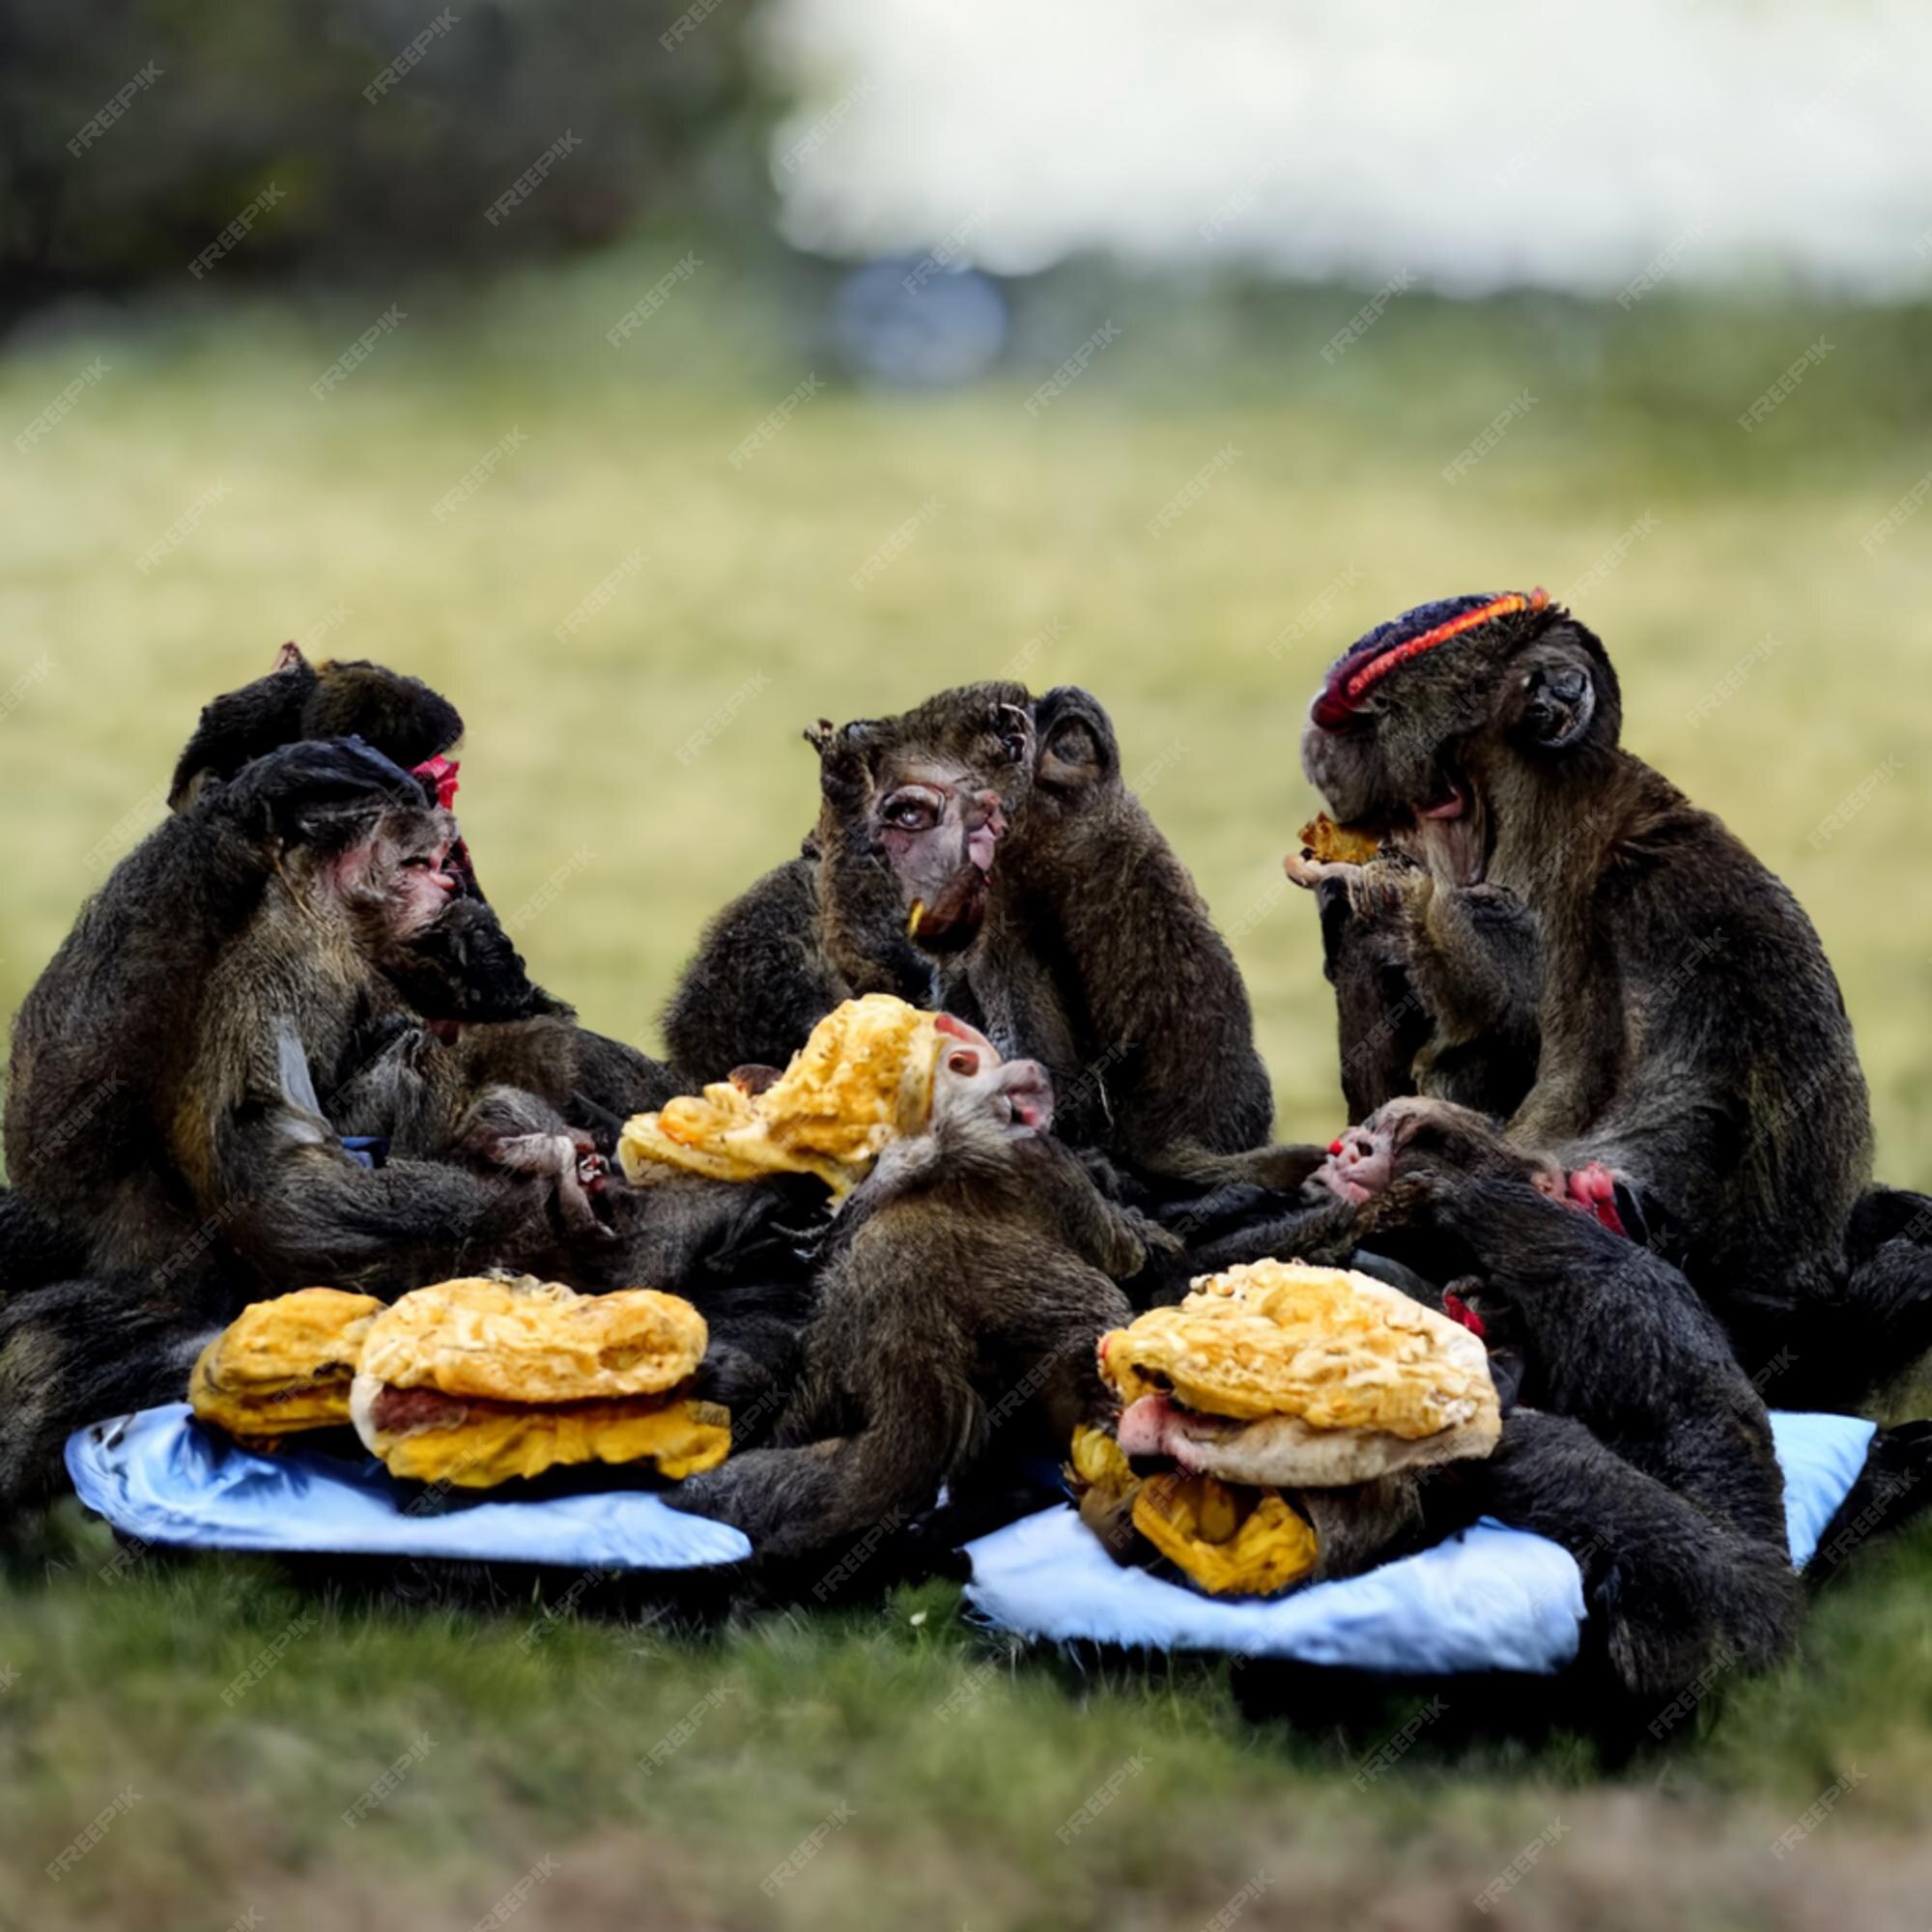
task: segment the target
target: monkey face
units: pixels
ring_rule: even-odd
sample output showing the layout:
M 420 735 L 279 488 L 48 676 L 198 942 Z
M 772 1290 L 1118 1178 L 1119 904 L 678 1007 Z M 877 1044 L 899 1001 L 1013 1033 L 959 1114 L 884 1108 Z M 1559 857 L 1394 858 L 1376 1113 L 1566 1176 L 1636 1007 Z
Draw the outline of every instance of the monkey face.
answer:
M 922 949 L 936 953 L 957 953 L 971 945 L 981 927 L 999 847 L 1033 781 L 1035 735 L 1028 693 L 1018 685 L 987 684 L 948 692 L 898 717 L 850 724 L 836 731 L 827 723 L 806 736 L 819 749 L 826 812 L 861 821 L 867 844 L 890 865 L 907 913 L 907 932 Z
M 1046 1133 L 1052 1124 L 1054 1100 L 1051 1080 L 1043 1066 L 1032 1060 L 1004 1060 L 985 1036 L 952 1015 L 941 1014 L 937 1021 L 942 1049 L 935 1072 L 933 1115 L 935 1125 L 943 1114 L 982 1127 L 988 1123 L 1004 1137 Z
M 403 944 L 420 936 L 441 914 L 460 890 L 460 880 L 447 865 L 456 842 L 456 821 L 443 810 L 408 806 L 384 811 L 366 835 L 336 855 L 330 867 L 331 883 L 380 932 L 371 935 L 382 945 Z
M 1473 1110 L 1432 1098 L 1412 1097 L 1391 1102 L 1333 1142 L 1328 1158 L 1314 1176 L 1316 1181 L 1344 1201 L 1355 1206 L 1385 1192 L 1400 1179 L 1422 1171 L 1447 1175 L 1484 1174 L 1522 1179 L 1556 1199 L 1564 1198 L 1565 1177 L 1553 1164 L 1520 1152 L 1504 1142 L 1493 1120 Z
M 1539 592 L 1492 599 L 1464 598 L 1425 606 L 1369 634 L 1339 660 L 1314 703 L 1301 744 L 1304 770 L 1339 821 L 1390 836 L 1452 883 L 1474 884 L 1485 876 L 1501 824 L 1540 782 L 1588 750 L 1614 748 L 1621 725 L 1617 682 L 1600 641 Z

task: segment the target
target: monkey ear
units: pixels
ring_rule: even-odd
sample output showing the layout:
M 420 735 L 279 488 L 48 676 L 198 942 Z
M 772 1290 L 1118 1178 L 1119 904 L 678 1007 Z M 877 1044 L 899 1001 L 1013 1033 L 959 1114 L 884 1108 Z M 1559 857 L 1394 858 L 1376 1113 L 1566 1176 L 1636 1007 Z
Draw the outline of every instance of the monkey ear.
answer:
M 1531 665 L 1524 673 L 1512 710 L 1511 728 L 1526 743 L 1541 751 L 1559 752 L 1573 748 L 1587 735 L 1597 712 L 1597 689 L 1593 670 L 1584 657 L 1569 655 Z
M 1051 790 L 1073 791 L 1093 786 L 1119 775 L 1119 751 L 1113 728 L 1103 708 L 1092 695 L 1076 687 L 1065 687 L 1046 694 L 1035 707 L 1037 741 L 1037 781 Z
M 271 673 L 280 673 L 306 668 L 306 660 L 297 641 L 291 639 L 279 647 Z

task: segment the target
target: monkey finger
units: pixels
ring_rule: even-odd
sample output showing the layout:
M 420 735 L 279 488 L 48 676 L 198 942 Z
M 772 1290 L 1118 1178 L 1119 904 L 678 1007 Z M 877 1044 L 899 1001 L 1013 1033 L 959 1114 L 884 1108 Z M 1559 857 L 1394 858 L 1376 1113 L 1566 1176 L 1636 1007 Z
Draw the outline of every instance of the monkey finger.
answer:
M 1303 848 L 1285 855 L 1282 863 L 1284 873 L 1290 882 L 1311 892 L 1329 879 L 1351 883 L 1361 876 L 1362 867 L 1350 864 L 1320 861 Z

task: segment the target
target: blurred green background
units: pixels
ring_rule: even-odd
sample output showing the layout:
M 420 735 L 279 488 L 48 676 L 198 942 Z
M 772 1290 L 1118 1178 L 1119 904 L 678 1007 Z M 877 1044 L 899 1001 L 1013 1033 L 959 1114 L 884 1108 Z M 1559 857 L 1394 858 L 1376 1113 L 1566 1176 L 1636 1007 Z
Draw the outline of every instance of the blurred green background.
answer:
M 1927 310 L 1769 286 L 1662 290 L 1632 305 L 1545 289 L 1460 300 L 1413 288 L 1341 356 L 1321 353 L 1376 288 L 1264 280 L 1231 262 L 1123 265 L 1096 252 L 997 284 L 1003 346 L 970 381 L 894 386 L 852 346 L 850 264 L 791 253 L 775 239 L 766 140 L 784 90 L 724 13 L 677 37 L 673 11 L 472 8 L 376 103 L 355 96 L 431 16 L 390 8 L 119 8 L 106 33 L 48 0 L 0 15 L 0 1005 L 12 1010 L 106 868 L 160 816 L 164 780 L 204 698 L 266 670 L 280 640 L 408 668 L 453 695 L 469 719 L 461 812 L 482 876 L 539 977 L 609 1032 L 653 1046 L 656 1014 L 707 913 L 796 845 L 815 808 L 806 723 L 893 709 L 974 677 L 1090 685 L 1114 711 L 1131 775 L 1236 941 L 1288 1136 L 1325 1136 L 1341 1122 L 1331 1010 L 1311 913 L 1278 865 L 1312 804 L 1295 756 L 1304 705 L 1330 658 L 1367 626 L 1430 596 L 1543 582 L 1602 633 L 1625 677 L 1629 742 L 1728 820 L 1811 910 L 1844 981 L 1874 1091 L 1884 1178 L 1932 1186 L 1932 917 L 1915 833 L 1932 727 L 1919 697 L 1932 652 L 1932 524 L 1866 539 L 1932 462 Z M 105 1534 L 70 1508 L 8 1554 L 0 1617 L 0 1926 L 473 1925 L 548 1854 L 519 1925 L 1203 1925 L 1264 1872 L 1240 1923 L 1474 1923 L 1473 1895 L 1558 1817 L 1571 1830 L 1496 1914 L 1518 1925 L 1922 1925 L 1932 1861 L 1918 1833 L 1932 1757 L 1932 1542 L 1876 1553 L 1822 1608 L 1785 1672 L 1713 1692 L 1652 1757 L 1611 1768 L 1579 1737 L 1485 1744 L 1478 1690 L 1379 1779 L 1354 1770 L 1418 1706 L 1396 1703 L 1367 1727 L 1251 1725 L 1212 1663 L 1078 1669 L 1006 1655 L 937 1583 L 838 1617 L 747 1617 L 709 1638 L 582 1616 L 388 1609 L 304 1595 L 244 1559 L 111 1566 Z M 128 1782 L 144 1797 L 58 1886 L 43 1864 Z M 1851 1766 L 1866 1779 L 1788 1863 L 1768 1843 Z M 65 143 L 152 55 L 165 74 L 71 166 Z M 424 1731 L 438 1747 L 358 1832 L 338 1814 Z M 568 126 L 585 141 L 495 229 L 480 214 Z M 198 281 L 185 266 L 273 178 L 288 195 Z M 1101 1821 L 1064 1848 L 1054 1828 L 1136 1751 L 1147 1758 Z M 853 1819 L 775 1896 L 761 1882 L 843 1798 Z M 1819 339 L 1831 350 L 1751 432 L 1738 416 Z M 635 1764 L 717 1690 L 668 1771 L 641 1780 Z M 1452 486 L 1442 470 L 1525 392 L 1496 445 Z M 307 1615 L 265 1682 L 224 1702 L 235 1676 Z M 1042 402 L 1040 384 L 1098 334 L 1085 370 Z M 1204 470 L 1199 497 L 1156 536 L 1149 523 Z M 327 374 L 384 316 L 364 360 Z M 436 512 L 495 449 L 488 480 Z

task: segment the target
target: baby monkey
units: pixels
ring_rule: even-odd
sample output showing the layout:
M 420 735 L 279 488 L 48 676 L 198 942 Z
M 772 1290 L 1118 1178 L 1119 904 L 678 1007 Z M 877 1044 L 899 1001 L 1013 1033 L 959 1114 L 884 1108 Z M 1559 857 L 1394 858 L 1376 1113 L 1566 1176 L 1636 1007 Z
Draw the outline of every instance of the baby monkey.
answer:
M 818 1307 L 806 1340 L 804 1372 L 769 1448 L 751 1451 L 682 1486 L 674 1501 L 743 1528 L 765 1560 L 798 1559 L 876 1528 L 896 1526 L 929 1506 L 944 1483 L 955 1498 L 1031 1453 L 1064 1456 L 1076 1427 L 1107 1420 L 1112 1406 L 1094 1359 L 1097 1336 L 1129 1319 L 1119 1282 L 1140 1270 L 1151 1233 L 1137 1215 L 1101 1196 L 1079 1160 L 1052 1136 L 1051 1080 L 1035 1061 L 1004 1060 L 982 1034 L 947 1016 L 927 1129 L 891 1144 L 838 1214 L 818 1272 Z

